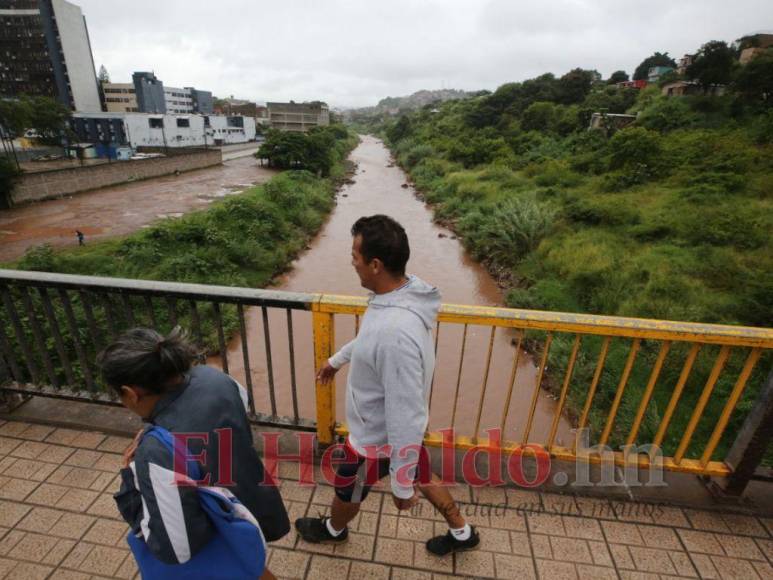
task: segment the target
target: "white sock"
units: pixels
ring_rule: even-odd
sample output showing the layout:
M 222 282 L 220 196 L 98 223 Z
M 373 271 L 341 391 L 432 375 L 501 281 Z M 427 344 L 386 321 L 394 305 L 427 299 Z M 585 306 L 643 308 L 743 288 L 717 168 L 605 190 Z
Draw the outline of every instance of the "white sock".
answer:
M 329 533 L 334 537 L 338 537 L 343 531 L 343 529 L 338 531 L 335 530 L 332 525 L 332 518 L 327 518 L 326 521 L 326 526 Z
M 452 528 L 448 528 L 456 540 L 463 541 L 468 540 L 471 536 L 471 527 L 469 524 L 465 524 L 465 526 L 461 528 L 456 529 Z

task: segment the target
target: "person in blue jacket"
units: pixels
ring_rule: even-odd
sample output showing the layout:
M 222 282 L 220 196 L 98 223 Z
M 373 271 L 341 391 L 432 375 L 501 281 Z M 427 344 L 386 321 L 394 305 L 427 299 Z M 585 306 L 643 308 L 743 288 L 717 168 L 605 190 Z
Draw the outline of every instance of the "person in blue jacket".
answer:
M 117 392 L 123 405 L 147 422 L 164 428 L 177 436 L 187 433 L 187 444 L 190 455 L 201 455 L 201 477 L 209 477 L 209 484 L 227 488 L 255 516 L 267 541 L 276 541 L 289 532 L 289 520 L 277 486 L 259 485 L 264 479 L 264 467 L 253 445 L 253 438 L 247 414 L 247 394 L 245 389 L 231 377 L 212 367 L 194 364 L 198 355 L 178 326 L 166 338 L 150 328 L 135 328 L 122 335 L 99 355 L 98 362 L 105 382 Z M 121 489 L 114 495 L 118 509 L 137 537 L 141 536 L 154 556 L 165 563 L 184 564 L 211 540 L 215 529 L 200 504 L 196 487 L 170 484 L 175 477 L 172 453 L 154 437 L 142 437 L 142 430 L 124 453 Z M 231 457 L 219 457 L 219 449 L 229 449 Z M 267 569 L 262 578 L 275 578 Z M 219 440 L 222 436 L 230 440 L 225 445 Z

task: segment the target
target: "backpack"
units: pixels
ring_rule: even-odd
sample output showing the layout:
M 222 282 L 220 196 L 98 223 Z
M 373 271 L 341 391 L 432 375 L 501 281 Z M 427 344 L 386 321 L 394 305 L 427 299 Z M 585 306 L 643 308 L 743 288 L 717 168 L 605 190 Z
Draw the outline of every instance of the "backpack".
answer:
M 167 564 L 157 559 L 151 552 L 142 537 L 137 537 L 130 530 L 127 540 L 144 580 L 184 579 L 189 580 L 235 580 L 259 578 L 264 571 L 267 555 L 266 543 L 260 526 L 251 512 L 226 488 L 199 486 L 197 490 L 201 506 L 209 517 L 215 530 L 213 538 L 197 553 L 183 564 Z M 143 436 L 152 436 L 161 442 L 173 453 L 187 454 L 187 449 L 167 430 L 157 425 L 147 429 Z M 189 476 L 195 480 L 201 479 L 200 467 L 196 462 L 189 460 L 187 466 Z

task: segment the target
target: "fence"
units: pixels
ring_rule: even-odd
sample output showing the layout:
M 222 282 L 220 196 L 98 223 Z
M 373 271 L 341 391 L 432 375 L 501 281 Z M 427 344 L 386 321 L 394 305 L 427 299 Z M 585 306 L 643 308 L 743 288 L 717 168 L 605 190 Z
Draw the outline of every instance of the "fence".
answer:
M 587 429 L 593 446 L 634 447 L 634 453 L 614 452 L 610 457 L 619 465 L 632 461 L 644 468 L 650 464 L 650 444 L 663 450 L 662 466 L 668 470 L 723 477 L 742 472 L 747 480 L 768 449 L 772 385 L 769 377 L 773 329 L 670 322 L 627 318 L 453 305 L 443 305 L 434 331 L 438 364 L 429 398 L 433 424 L 453 428 L 456 448 L 493 447 L 516 453 L 536 444 L 558 459 L 573 460 L 579 455 L 576 441 L 558 441 L 561 431 Z M 163 331 L 181 323 L 209 355 L 208 361 L 235 375 L 243 371 L 253 422 L 317 431 L 319 443 L 329 444 L 347 428 L 337 420 L 336 384 L 314 383 L 313 374 L 337 348 L 336 335 L 356 334 L 366 306 L 365 299 L 327 295 L 0 270 L 0 379 L 7 377 L 3 390 L 111 404 L 118 403 L 98 379 L 93 363 L 96 353 L 124 328 L 143 324 Z M 444 436 L 436 429 L 428 431 L 425 443 L 440 446 Z

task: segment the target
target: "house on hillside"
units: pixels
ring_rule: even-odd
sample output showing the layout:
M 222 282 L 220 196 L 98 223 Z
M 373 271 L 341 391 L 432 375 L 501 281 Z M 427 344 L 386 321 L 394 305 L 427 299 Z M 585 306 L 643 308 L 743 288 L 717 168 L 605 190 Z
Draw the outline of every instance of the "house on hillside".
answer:
M 757 34 L 746 38 L 747 42 L 751 45 L 741 51 L 739 58 L 740 64 L 745 65 L 758 55 L 763 53 L 769 48 L 773 47 L 773 34 Z
M 685 75 L 688 67 L 693 63 L 694 59 L 694 55 L 689 54 L 685 54 L 682 58 L 679 59 L 677 68 L 676 70 L 679 75 Z
M 689 80 L 680 80 L 665 84 L 661 88 L 661 94 L 670 97 L 674 96 L 697 95 L 720 96 L 726 92 L 726 87 L 723 85 L 714 85 L 705 90 L 697 81 Z
M 676 70 L 672 67 L 666 66 L 657 66 L 651 67 L 648 71 L 648 83 L 657 83 L 663 75 L 671 71 Z
M 592 114 L 588 130 L 602 130 L 608 132 L 611 130 L 619 130 L 631 124 L 637 119 L 637 115 L 617 114 L 596 112 Z
M 617 83 L 616 86 L 622 88 L 632 88 L 640 90 L 646 88 L 647 84 L 648 84 L 646 80 L 628 80 L 630 81 L 625 81 Z

